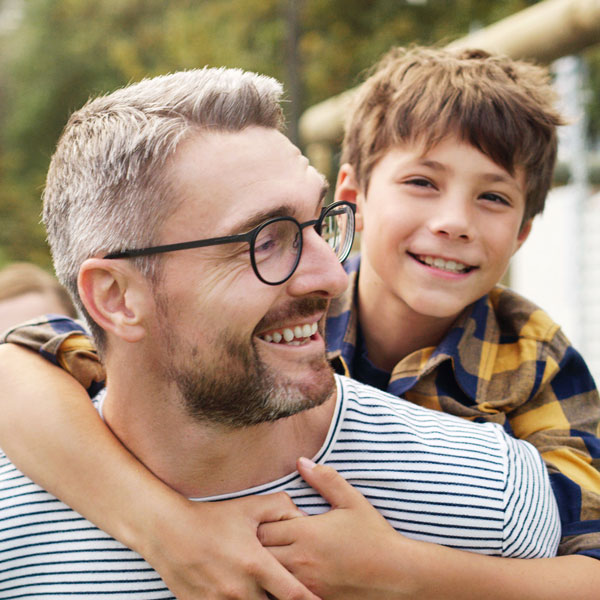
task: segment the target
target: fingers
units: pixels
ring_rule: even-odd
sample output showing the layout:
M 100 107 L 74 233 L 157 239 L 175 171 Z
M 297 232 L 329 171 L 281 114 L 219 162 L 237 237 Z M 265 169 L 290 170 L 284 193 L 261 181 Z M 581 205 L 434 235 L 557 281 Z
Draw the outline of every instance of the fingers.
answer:
M 297 465 L 299 471 L 303 478 L 328 501 L 332 508 L 348 508 L 364 502 L 367 502 L 359 491 L 355 489 L 340 475 L 331 467 L 324 465 L 317 465 L 309 459 L 303 457 L 298 460 Z
M 270 558 L 265 558 L 262 562 L 262 569 L 256 578 L 259 584 L 266 592 L 279 600 L 321 600 L 301 583 L 277 561 L 275 557 L 270 554 L 266 555 Z
M 262 523 L 259 527 L 257 533 L 258 538 L 262 546 L 266 547 L 283 546 L 291 544 L 295 541 L 296 537 L 294 534 L 295 528 L 295 521 L 289 521 L 287 522 L 280 522 Z
M 281 492 L 277 493 L 260 496 L 254 496 L 246 498 L 247 506 L 252 514 L 252 518 L 256 521 L 257 525 L 261 523 L 280 521 L 291 519 L 304 516 L 304 512 L 297 508 L 289 496 L 286 493 Z

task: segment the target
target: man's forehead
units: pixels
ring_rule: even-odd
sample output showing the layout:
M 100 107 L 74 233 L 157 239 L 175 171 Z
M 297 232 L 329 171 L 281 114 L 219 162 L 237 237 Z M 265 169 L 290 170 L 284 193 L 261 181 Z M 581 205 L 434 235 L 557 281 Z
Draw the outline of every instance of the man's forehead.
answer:
M 259 127 L 249 127 L 240 132 L 203 132 L 191 138 L 182 145 L 173 160 L 170 175 L 173 181 L 174 193 L 182 198 L 182 204 L 176 212 L 203 224 L 203 229 L 209 230 L 219 226 L 219 235 L 227 227 L 235 229 L 256 219 L 258 224 L 271 216 L 278 216 L 284 213 L 301 219 L 305 213 L 309 219 L 320 207 L 327 191 L 327 183 L 324 177 L 310 166 L 308 159 L 278 130 Z

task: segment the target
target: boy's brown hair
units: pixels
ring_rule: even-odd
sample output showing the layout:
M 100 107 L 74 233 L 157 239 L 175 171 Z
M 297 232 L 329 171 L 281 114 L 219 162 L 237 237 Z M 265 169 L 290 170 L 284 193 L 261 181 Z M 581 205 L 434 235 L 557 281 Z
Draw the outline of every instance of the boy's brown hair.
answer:
M 547 69 L 536 65 L 502 56 L 494 56 L 482 50 L 466 50 L 455 52 L 441 49 L 415 47 L 391 49 L 373 68 L 371 76 L 360 87 L 347 118 L 341 161 L 351 165 L 363 190 L 367 191 L 373 167 L 391 147 L 404 144 L 423 143 L 425 151 L 451 133 L 474 146 L 511 174 L 519 167 L 524 168 L 526 181 L 526 202 L 524 222 L 543 210 L 546 196 L 551 184 L 557 149 L 557 126 L 565 123 L 554 106 L 556 98 Z

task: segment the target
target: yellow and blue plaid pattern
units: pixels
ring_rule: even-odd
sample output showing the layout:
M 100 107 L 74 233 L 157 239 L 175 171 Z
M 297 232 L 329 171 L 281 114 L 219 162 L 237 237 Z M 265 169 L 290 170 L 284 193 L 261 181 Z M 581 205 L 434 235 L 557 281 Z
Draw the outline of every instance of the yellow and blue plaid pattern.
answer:
M 104 367 L 97 354 L 94 342 L 84 325 L 68 317 L 59 315 L 46 315 L 46 316 L 31 320 L 5 331 L 0 337 L 0 343 L 15 343 L 40 353 L 44 358 L 72 374 L 87 390 L 92 397 L 104 387 L 105 375 Z
M 546 462 L 560 510 L 563 535 L 559 554 L 581 553 L 600 559 L 600 396 L 585 362 L 560 329 L 544 311 L 509 289 L 499 286 L 465 310 L 437 347 L 424 348 L 407 356 L 396 365 L 387 380 L 387 391 L 420 405 L 476 421 L 491 421 L 499 423 L 513 436 L 526 440 L 536 447 Z M 327 320 L 327 339 L 330 359 L 338 371 L 353 376 L 362 351 L 357 347 L 361 338 L 355 295 L 361 258 L 357 257 L 345 263 L 352 282 L 345 295 L 334 301 Z

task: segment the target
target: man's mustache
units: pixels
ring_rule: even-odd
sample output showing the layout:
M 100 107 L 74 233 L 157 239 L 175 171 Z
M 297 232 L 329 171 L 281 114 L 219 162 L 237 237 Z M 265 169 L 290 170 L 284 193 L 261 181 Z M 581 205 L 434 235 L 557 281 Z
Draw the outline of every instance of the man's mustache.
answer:
M 255 332 L 265 331 L 276 326 L 280 326 L 282 323 L 291 321 L 298 318 L 311 316 L 317 313 L 326 311 L 330 301 L 322 298 L 306 298 L 291 302 L 287 306 L 281 307 L 265 316 L 259 323 L 255 329 Z

